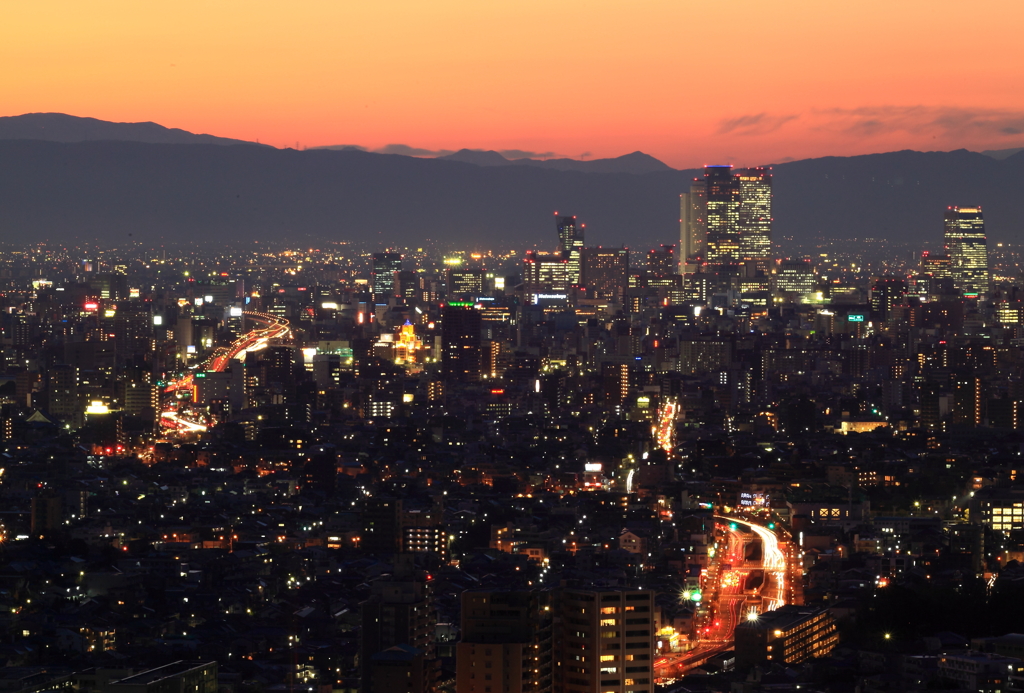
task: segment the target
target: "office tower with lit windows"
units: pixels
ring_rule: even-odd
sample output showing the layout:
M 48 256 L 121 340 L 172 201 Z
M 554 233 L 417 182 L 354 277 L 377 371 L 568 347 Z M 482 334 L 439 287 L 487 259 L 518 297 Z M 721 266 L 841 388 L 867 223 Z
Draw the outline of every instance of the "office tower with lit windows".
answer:
M 679 250 L 680 274 L 686 274 L 691 273 L 698 260 L 704 256 L 707 238 L 706 216 L 707 212 L 707 186 L 705 181 L 697 179 L 691 183 L 689 192 L 680 194 L 680 237 Z
M 446 381 L 475 382 L 480 379 L 481 351 L 481 315 L 471 302 L 449 302 L 442 308 L 441 323 L 442 353 L 442 376 Z
M 385 302 L 396 294 L 396 281 L 395 274 L 402 270 L 402 257 L 401 253 L 385 252 L 372 254 L 371 283 L 371 289 L 375 302 Z
M 746 276 L 763 276 L 770 272 L 772 259 L 771 241 L 772 219 L 772 174 L 768 168 L 734 169 L 730 166 L 706 166 L 705 171 L 706 201 L 706 213 L 704 225 L 706 229 L 706 246 L 704 260 L 710 271 L 722 272 L 724 268 L 734 266 Z M 694 210 L 688 221 L 692 227 L 700 209 Z
M 623 289 L 627 286 L 629 273 L 629 252 L 627 248 L 599 248 L 585 248 L 581 255 L 581 284 L 587 288 L 588 296 L 604 299 L 615 299 L 621 296 Z
M 569 270 L 570 262 L 563 253 L 549 253 L 541 251 L 530 250 L 524 255 L 523 274 L 524 290 L 534 304 L 538 294 L 556 294 L 565 293 L 572 283 Z
M 582 225 L 577 225 L 576 216 L 557 216 L 557 224 L 560 249 L 563 259 L 567 260 L 566 275 L 566 281 L 568 285 L 576 285 L 580 283 L 580 272 L 581 254 L 584 244 L 584 229 Z
M 678 262 L 676 256 L 676 246 L 662 244 L 660 248 L 650 250 L 647 255 L 647 272 L 650 277 L 659 279 L 671 277 L 678 273 Z
M 772 175 L 768 168 L 758 167 L 737 170 L 734 174 L 738 182 L 740 198 L 738 223 L 740 238 L 740 257 L 743 263 L 755 272 L 768 273 L 772 259 L 771 239 L 772 231 Z
M 741 264 L 741 229 L 740 225 L 741 189 L 739 178 L 734 173 L 731 165 L 705 167 L 705 180 L 707 192 L 706 203 L 706 223 L 707 237 L 705 257 L 706 264 L 714 267 L 735 266 Z
M 795 260 L 791 259 L 778 260 L 775 264 L 772 279 L 773 293 L 780 297 L 790 296 L 795 298 L 813 293 L 817 288 L 818 279 L 814 264 L 809 258 Z
M 950 278 L 950 259 L 948 255 L 944 255 L 933 254 L 928 251 L 923 251 L 921 258 L 921 263 L 920 270 L 921 274 L 938 279 Z
M 947 207 L 945 214 L 945 248 L 950 261 L 950 275 L 956 288 L 966 296 L 984 297 L 989 290 L 990 278 L 988 264 L 987 241 L 981 207 Z
M 484 280 L 485 274 L 482 269 L 471 269 L 449 268 L 446 271 L 446 279 L 447 293 L 450 298 L 457 299 L 469 298 L 474 299 L 482 295 L 484 288 Z

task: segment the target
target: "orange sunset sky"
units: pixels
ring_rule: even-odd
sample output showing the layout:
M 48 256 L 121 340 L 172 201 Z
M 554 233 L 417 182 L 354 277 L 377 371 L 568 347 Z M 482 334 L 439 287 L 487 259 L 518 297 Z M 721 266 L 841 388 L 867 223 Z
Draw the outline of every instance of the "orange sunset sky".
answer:
M 813 156 L 858 154 L 903 149 L 993 149 L 1024 146 L 1024 1 L 899 0 L 847 2 L 788 0 L 637 0 L 633 1 L 347 0 L 175 0 L 43 0 L 0 4 L 0 115 L 55 111 L 116 121 L 154 121 L 170 127 L 285 146 L 355 144 L 374 149 L 397 143 L 427 150 L 477 148 L 596 158 L 643 150 L 678 168 L 716 162 L 759 164 Z

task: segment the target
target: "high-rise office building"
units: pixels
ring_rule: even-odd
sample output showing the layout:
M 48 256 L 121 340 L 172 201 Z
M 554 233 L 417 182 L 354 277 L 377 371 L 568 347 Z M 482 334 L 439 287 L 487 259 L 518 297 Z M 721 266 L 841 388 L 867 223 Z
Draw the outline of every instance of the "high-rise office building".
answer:
M 721 272 L 723 268 L 736 266 L 746 277 L 765 276 L 771 269 L 772 258 L 771 241 L 772 217 L 772 176 L 768 168 L 733 169 L 729 166 L 706 166 L 705 171 L 706 197 L 706 248 L 703 262 L 709 268 L 705 271 Z
M 687 265 L 694 265 L 696 260 L 703 257 L 706 249 L 707 233 L 706 221 L 707 209 L 707 183 L 703 180 L 697 179 L 692 182 L 689 192 L 680 194 L 680 236 L 679 251 L 680 274 L 688 274 Z
M 523 280 L 525 292 L 531 302 L 535 303 L 538 294 L 557 294 L 567 292 L 571 283 L 569 273 L 570 260 L 561 253 L 547 253 L 542 251 L 528 250 L 524 256 L 523 273 Z
M 990 278 L 988 265 L 987 242 L 982 211 L 980 207 L 954 207 L 947 207 L 945 215 L 945 248 L 950 260 L 950 275 L 953 280 L 954 286 L 967 296 L 985 296 L 989 289 Z
M 717 267 L 739 265 L 741 260 L 740 212 L 741 204 L 741 184 L 730 165 L 705 167 L 705 180 L 707 188 L 706 206 L 707 210 L 706 220 L 707 238 L 705 257 L 705 264 Z
M 740 241 L 740 256 L 743 263 L 753 268 L 755 272 L 768 273 L 772 259 L 771 244 L 772 218 L 772 175 L 768 168 L 758 167 L 737 170 L 734 174 L 738 181 L 740 193 L 739 219 Z
M 627 248 L 602 248 L 585 248 L 581 255 L 581 276 L 580 283 L 588 289 L 588 295 L 597 298 L 616 298 L 620 296 L 623 290 L 627 286 L 629 269 L 629 252 Z
M 577 225 L 575 216 L 557 216 L 557 226 L 560 248 L 563 259 L 567 260 L 566 275 L 566 281 L 568 285 L 575 285 L 580 283 L 580 258 L 584 243 L 584 230 L 582 225 Z
M 480 379 L 481 350 L 481 314 L 471 303 L 449 302 L 442 308 L 441 325 L 442 349 L 442 375 L 445 380 L 464 382 L 475 382 Z
M 401 253 L 385 252 L 372 254 L 371 289 L 375 301 L 384 302 L 396 294 L 396 287 L 395 274 L 402 270 L 402 257 Z

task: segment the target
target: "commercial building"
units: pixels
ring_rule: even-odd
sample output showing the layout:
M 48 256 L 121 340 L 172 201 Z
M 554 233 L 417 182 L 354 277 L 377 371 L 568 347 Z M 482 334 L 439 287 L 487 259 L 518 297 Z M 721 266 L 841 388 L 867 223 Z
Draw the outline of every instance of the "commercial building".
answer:
M 763 613 L 755 620 L 746 620 L 735 628 L 736 666 L 743 667 L 768 663 L 798 664 L 810 659 L 826 655 L 834 649 L 838 641 L 838 635 L 834 619 L 828 610 L 802 606 L 789 605 Z
M 475 298 L 483 294 L 485 273 L 482 269 L 465 269 L 449 268 L 446 272 L 447 293 L 450 298 Z
M 621 295 L 628 282 L 629 266 L 629 252 L 627 248 L 598 248 L 584 248 L 581 255 L 581 273 L 580 284 L 586 287 L 589 296 L 604 299 L 618 299 Z
M 680 274 L 687 274 L 693 271 L 692 269 L 705 254 L 707 235 L 706 217 L 707 213 L 707 185 L 705 181 L 697 179 L 692 182 L 689 191 L 680 195 L 680 237 L 679 248 Z
M 371 283 L 371 290 L 375 301 L 384 302 L 396 294 L 396 279 L 395 274 L 402 270 L 402 257 L 401 253 L 382 252 L 372 254 Z
M 524 289 L 527 301 L 531 303 L 537 303 L 540 295 L 555 294 L 565 294 L 572 283 L 570 275 L 570 261 L 561 253 L 549 253 L 541 251 L 530 250 L 526 252 L 524 259 L 523 272 Z
M 773 293 L 778 296 L 805 296 L 817 290 L 818 286 L 818 278 L 813 262 L 808 258 L 796 260 L 787 259 L 776 261 L 772 279 L 773 285 Z
M 444 379 L 462 382 L 476 382 L 480 378 L 481 353 L 481 316 L 472 303 L 456 302 L 449 302 L 442 308 L 441 323 L 442 351 L 442 375 Z
M 741 261 L 740 217 L 741 197 L 741 189 L 738 178 L 734 175 L 731 165 L 705 167 L 705 180 L 707 188 L 706 206 L 707 210 L 706 221 L 707 239 L 705 257 L 705 264 L 713 266 L 725 266 L 738 265 Z
M 772 175 L 769 168 L 758 167 L 737 170 L 734 174 L 738 181 L 740 202 L 739 209 L 740 256 L 744 264 L 751 267 L 754 272 L 765 273 L 769 271 L 772 258 L 771 240 L 772 236 Z
M 950 267 L 949 271 L 955 287 L 968 297 L 978 296 L 983 297 L 988 293 L 990 281 L 988 262 L 987 241 L 981 207 L 948 207 L 945 213 L 945 248 L 950 260 Z
M 575 216 L 557 216 L 557 226 L 561 255 L 567 261 L 566 276 L 567 285 L 576 285 L 580 283 L 581 260 L 581 254 L 584 244 L 584 229 L 582 225 L 577 225 Z
M 999 693 L 1005 690 L 1019 690 L 1017 685 L 1009 686 L 1008 683 L 1011 677 L 1017 680 L 1018 685 L 1024 663 L 1018 659 L 987 653 L 964 652 L 966 653 L 942 655 L 938 660 L 938 675 L 947 682 L 953 684 L 959 688 L 984 693 Z
M 1024 529 L 1024 488 L 1007 488 L 985 487 L 975 492 L 970 503 L 970 517 L 972 522 L 984 525 L 995 531 L 1007 532 Z

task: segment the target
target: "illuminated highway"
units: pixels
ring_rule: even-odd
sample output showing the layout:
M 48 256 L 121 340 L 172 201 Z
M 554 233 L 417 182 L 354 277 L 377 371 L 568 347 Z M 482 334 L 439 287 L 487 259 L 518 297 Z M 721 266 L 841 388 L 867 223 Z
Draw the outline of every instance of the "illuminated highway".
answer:
M 659 407 L 657 424 L 653 427 L 655 436 L 659 446 L 664 450 L 670 454 L 674 446 L 675 430 L 675 425 L 679 410 L 679 405 L 674 397 L 668 397 Z
M 735 629 L 744 619 L 755 618 L 759 613 L 776 609 L 786 604 L 788 559 L 774 530 L 749 521 L 727 516 L 715 516 L 716 521 L 723 525 L 725 542 L 709 567 L 703 590 L 706 601 L 695 619 L 695 646 L 687 652 L 665 654 L 655 661 L 655 675 L 664 683 L 682 677 L 688 671 L 701 665 L 714 655 L 732 649 Z M 745 550 L 753 538 L 744 528 L 748 528 L 760 542 L 761 557 L 748 561 Z
M 262 325 L 238 337 L 228 346 L 219 348 L 205 361 L 191 368 L 190 372 L 166 384 L 164 393 L 176 393 L 183 390 L 194 390 L 194 375 L 198 372 L 223 372 L 229 365 L 232 359 L 243 358 L 246 353 L 263 349 L 273 340 L 287 339 L 290 334 L 290 326 L 287 320 L 269 314 L 251 311 L 245 311 L 243 316 Z M 209 425 L 200 412 L 191 412 L 182 406 L 177 409 L 169 409 L 161 413 L 161 426 L 169 432 L 186 433 L 197 433 L 206 431 Z

